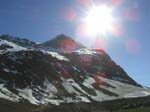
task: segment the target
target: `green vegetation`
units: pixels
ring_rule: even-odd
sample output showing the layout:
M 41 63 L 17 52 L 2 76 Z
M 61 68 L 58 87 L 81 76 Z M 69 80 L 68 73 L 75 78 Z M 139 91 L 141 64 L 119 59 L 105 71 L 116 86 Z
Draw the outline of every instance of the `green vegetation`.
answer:
M 115 100 L 101 102 L 97 102 L 87 103 L 83 102 L 79 103 L 63 103 L 59 105 L 50 105 L 52 104 L 46 105 L 36 105 L 30 104 L 30 103 L 26 101 L 18 102 L 12 102 L 8 100 L 2 99 L 0 99 L 0 112 L 150 112 L 150 97 L 142 97 L 140 98 L 119 99 Z
M 143 107 L 145 108 L 140 108 L 130 109 L 120 110 L 116 112 L 150 112 L 150 107 Z

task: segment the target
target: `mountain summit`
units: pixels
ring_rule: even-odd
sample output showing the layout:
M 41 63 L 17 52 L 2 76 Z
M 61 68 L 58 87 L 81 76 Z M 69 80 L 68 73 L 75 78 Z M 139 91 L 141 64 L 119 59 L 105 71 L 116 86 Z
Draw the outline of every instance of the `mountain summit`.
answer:
M 150 89 L 144 88 L 135 81 L 118 65 L 112 60 L 106 52 L 100 49 L 92 50 L 89 49 L 80 44 L 69 37 L 64 35 L 59 35 L 55 38 L 49 41 L 39 44 L 28 40 L 12 38 L 6 38 L 6 34 L 5 37 L 0 35 L 0 98 L 14 102 L 21 102 L 26 101 L 32 104 L 40 105 L 41 104 L 48 104 L 59 105 L 63 103 L 74 103 L 87 102 L 91 103 L 124 98 L 141 97 L 150 95 Z
M 61 35 L 58 35 L 54 38 L 39 45 L 37 45 L 43 49 L 49 50 L 47 49 L 51 50 L 54 49 L 61 52 L 72 52 L 73 50 L 82 49 L 80 48 L 85 48 L 81 43 L 77 42 L 70 37 L 63 34 L 59 34 Z

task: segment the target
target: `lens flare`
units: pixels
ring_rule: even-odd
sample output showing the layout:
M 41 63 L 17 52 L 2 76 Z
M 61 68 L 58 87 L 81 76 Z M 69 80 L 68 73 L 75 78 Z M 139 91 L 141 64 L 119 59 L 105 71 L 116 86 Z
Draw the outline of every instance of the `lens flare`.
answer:
M 141 47 L 140 42 L 136 39 L 128 39 L 125 44 L 126 48 L 126 51 L 132 54 L 136 54 L 140 52 Z
M 72 21 L 76 18 L 77 14 L 77 12 L 71 7 L 65 7 L 61 12 L 61 16 L 64 20 L 72 22 L 70 21 Z
M 86 6 L 86 7 L 90 6 L 91 0 L 77 0 L 79 4 L 83 5 L 81 6 Z
M 123 2 L 123 0 L 111 0 L 112 4 L 113 5 L 118 6 L 122 4 Z

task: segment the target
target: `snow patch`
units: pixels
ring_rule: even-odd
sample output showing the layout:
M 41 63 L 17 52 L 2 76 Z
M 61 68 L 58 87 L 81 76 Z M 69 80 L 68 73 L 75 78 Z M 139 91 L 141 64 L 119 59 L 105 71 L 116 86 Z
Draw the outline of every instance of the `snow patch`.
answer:
M 100 85 L 100 86 L 109 91 L 115 93 L 119 95 L 119 98 L 122 98 L 127 97 L 125 98 L 130 97 L 128 98 L 132 97 L 135 97 L 146 96 L 150 95 L 150 90 L 140 87 L 139 87 L 132 85 L 124 83 L 123 83 L 113 80 L 98 76 L 99 79 L 115 87 L 116 88 L 107 87 L 103 85 Z
M 4 84 L 0 84 L 0 98 L 3 98 L 14 102 L 18 102 L 20 98 L 16 95 L 8 90 L 8 89 L 4 87 Z
M 0 50 L 0 54 L 2 54 L 10 51 L 14 52 L 24 50 L 26 50 L 26 48 L 25 48 L 13 43 L 14 42 L 9 42 L 5 40 L 1 40 L 0 38 L 0 46 L 3 45 L 7 45 L 13 47 L 11 48 L 7 48 L 7 50 Z
M 123 96 L 126 98 L 131 98 L 138 97 L 142 97 L 150 95 L 150 92 L 144 91 L 134 91 L 136 92 L 129 93 Z
M 24 97 L 22 98 L 27 99 L 30 103 L 35 104 L 36 104 L 36 105 L 40 103 L 33 95 L 32 92 L 33 92 L 32 89 L 31 89 L 28 87 L 24 89 L 17 89 L 19 92 L 19 96 Z
M 79 54 L 81 55 L 84 54 L 92 55 L 96 53 L 95 51 L 90 50 L 86 48 L 83 48 L 78 50 L 72 51 Z
M 8 68 L 5 68 L 3 69 L 4 71 L 9 73 L 9 72 L 13 74 L 17 74 L 19 72 L 16 70 L 12 70 Z
M 66 57 L 59 54 L 55 52 L 47 51 L 43 50 L 39 50 L 41 51 L 45 54 L 48 54 L 52 56 L 53 57 L 54 57 L 59 60 L 69 61 L 70 60 L 66 58 Z
M 46 78 L 44 82 L 44 86 L 46 87 L 45 92 L 49 93 L 49 95 L 53 96 L 53 94 L 57 93 L 57 88 L 51 83 L 50 82 L 47 78 Z
M 92 77 L 88 77 L 88 78 L 84 80 L 83 85 L 89 88 L 93 88 L 92 84 L 96 82 Z

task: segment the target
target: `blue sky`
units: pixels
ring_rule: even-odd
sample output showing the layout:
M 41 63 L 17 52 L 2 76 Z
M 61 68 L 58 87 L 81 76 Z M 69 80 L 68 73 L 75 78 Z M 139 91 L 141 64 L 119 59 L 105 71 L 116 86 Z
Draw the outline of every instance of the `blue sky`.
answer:
M 35 41 L 42 42 L 50 39 L 54 37 L 59 34 L 65 34 L 79 40 L 83 37 L 77 34 L 77 28 L 80 23 L 79 21 L 83 18 L 87 9 L 88 4 L 80 1 L 89 1 L 87 0 L 0 0 L 0 34 L 9 34 L 23 38 L 27 38 Z M 123 33 L 116 35 L 110 34 L 112 33 L 106 35 L 107 39 L 108 48 L 106 50 L 115 62 L 119 65 L 134 79 L 138 82 L 146 86 L 150 86 L 150 27 L 150 0 L 92 0 L 97 4 L 108 4 L 113 2 L 111 1 L 121 1 L 116 4 L 112 4 L 115 8 L 114 15 L 119 18 L 118 22 L 122 29 Z M 88 40 L 81 40 L 82 43 L 86 43 L 87 46 L 89 46 Z

